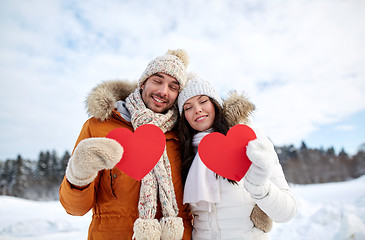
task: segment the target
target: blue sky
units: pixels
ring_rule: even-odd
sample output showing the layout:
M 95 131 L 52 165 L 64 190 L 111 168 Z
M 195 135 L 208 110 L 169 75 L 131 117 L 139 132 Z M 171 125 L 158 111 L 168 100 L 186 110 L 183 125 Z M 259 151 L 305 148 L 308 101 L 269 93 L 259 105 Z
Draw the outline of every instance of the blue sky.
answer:
M 40 151 L 54 149 L 61 154 L 66 150 L 71 151 L 84 121 L 88 118 L 83 103 L 89 91 L 97 84 L 105 80 L 120 79 L 137 80 L 150 60 L 165 53 L 168 49 L 183 48 L 190 54 L 189 70 L 197 72 L 212 83 L 223 98 L 232 90 L 243 91 L 255 103 L 257 110 L 253 116 L 257 126 L 263 129 L 275 145 L 299 145 L 303 140 L 312 148 L 333 146 L 338 152 L 342 147 L 351 154 L 356 152 L 359 145 L 365 142 L 365 45 L 365 2 L 361 0 L 304 0 L 292 1 L 276 0 L 272 1 L 256 0 L 237 1 L 233 0 L 139 1 L 81 1 L 1 0 L 0 8 L 0 159 L 13 158 L 20 153 L 23 157 L 36 159 Z

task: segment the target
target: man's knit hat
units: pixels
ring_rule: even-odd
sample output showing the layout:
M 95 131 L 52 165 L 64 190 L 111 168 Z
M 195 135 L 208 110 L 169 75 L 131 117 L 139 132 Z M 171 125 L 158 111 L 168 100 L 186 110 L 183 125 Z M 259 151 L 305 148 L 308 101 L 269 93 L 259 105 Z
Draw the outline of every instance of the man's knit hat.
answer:
M 205 95 L 213 99 L 223 108 L 223 101 L 209 82 L 199 77 L 197 74 L 193 73 L 189 73 L 188 75 L 187 73 L 187 82 L 185 88 L 183 88 L 178 97 L 178 107 L 180 115 L 182 114 L 183 106 L 184 105 L 186 101 L 193 97 L 200 95 Z
M 185 86 L 186 80 L 186 69 L 189 63 L 189 57 L 186 51 L 182 49 L 175 50 L 169 50 L 165 55 L 157 57 L 150 62 L 145 70 L 141 76 L 139 80 L 139 86 L 141 86 L 148 78 L 154 74 L 159 73 L 164 73 L 176 78 L 180 85 L 180 90 Z

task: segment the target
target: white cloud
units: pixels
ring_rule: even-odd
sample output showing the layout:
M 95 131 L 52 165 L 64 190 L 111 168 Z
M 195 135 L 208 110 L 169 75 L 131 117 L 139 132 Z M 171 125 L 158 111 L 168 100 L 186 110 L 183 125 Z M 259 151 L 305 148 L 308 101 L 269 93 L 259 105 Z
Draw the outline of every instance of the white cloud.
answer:
M 337 125 L 339 126 L 335 126 L 334 130 L 345 131 L 352 131 L 356 130 L 356 127 L 352 125 Z

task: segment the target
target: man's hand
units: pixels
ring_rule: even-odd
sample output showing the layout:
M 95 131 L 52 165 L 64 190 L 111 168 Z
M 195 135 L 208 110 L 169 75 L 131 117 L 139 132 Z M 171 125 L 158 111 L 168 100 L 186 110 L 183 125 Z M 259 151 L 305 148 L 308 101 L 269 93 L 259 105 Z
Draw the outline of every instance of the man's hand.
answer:
M 66 177 L 69 182 L 74 185 L 79 187 L 88 185 L 94 180 L 100 170 L 107 169 L 111 169 L 119 162 L 122 157 L 124 151 L 122 146 L 116 141 L 112 139 L 104 138 L 90 138 L 82 140 L 75 149 L 73 154 L 69 160 L 66 170 Z

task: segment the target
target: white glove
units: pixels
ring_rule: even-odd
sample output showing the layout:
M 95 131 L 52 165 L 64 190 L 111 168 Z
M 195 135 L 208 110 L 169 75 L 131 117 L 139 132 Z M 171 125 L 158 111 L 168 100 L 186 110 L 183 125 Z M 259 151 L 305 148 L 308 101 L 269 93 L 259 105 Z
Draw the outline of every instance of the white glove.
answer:
M 246 190 L 250 193 L 253 198 L 261 198 L 265 197 L 268 193 L 270 187 L 269 180 L 275 161 L 278 161 L 278 157 L 276 153 L 273 145 L 271 141 L 259 130 L 255 130 L 256 139 L 249 142 L 247 148 L 247 155 L 252 163 L 250 167 L 245 176 L 244 187 L 245 185 Z
M 119 162 L 122 157 L 124 151 L 122 146 L 116 141 L 112 139 L 106 138 L 89 138 L 83 140 L 79 143 L 75 149 L 73 154 L 69 160 L 66 170 L 66 177 L 68 181 L 72 184 L 76 186 L 85 186 L 91 183 L 96 177 L 99 171 L 105 169 L 111 169 Z

